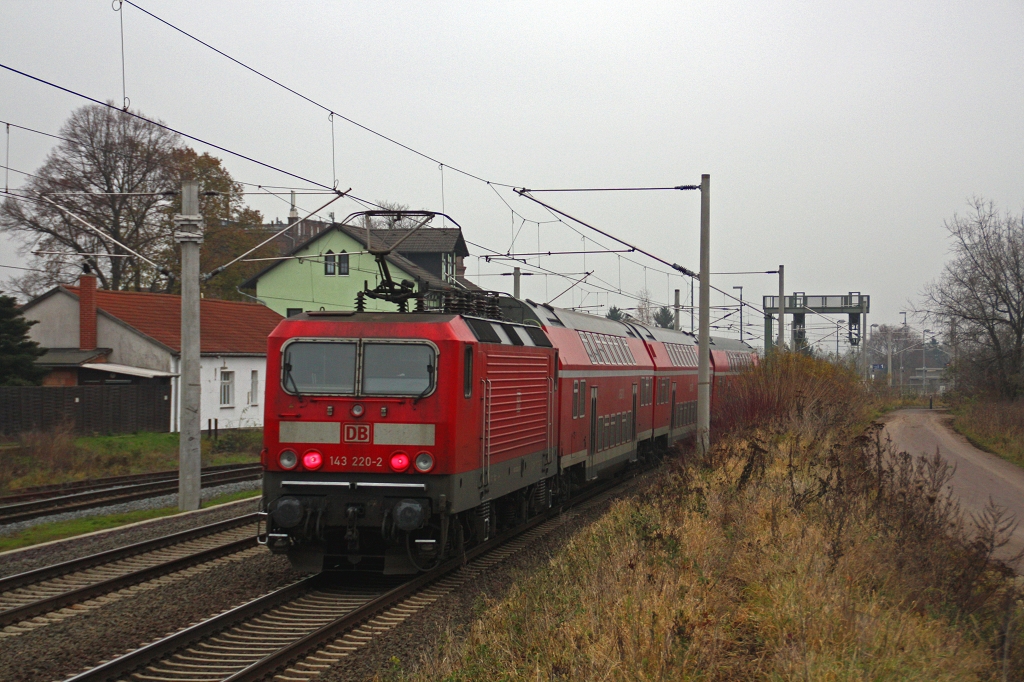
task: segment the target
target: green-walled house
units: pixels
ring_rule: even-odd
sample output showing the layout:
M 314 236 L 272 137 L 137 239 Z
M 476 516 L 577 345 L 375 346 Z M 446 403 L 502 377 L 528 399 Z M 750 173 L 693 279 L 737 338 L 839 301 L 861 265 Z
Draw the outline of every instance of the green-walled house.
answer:
M 367 229 L 339 223 L 318 224 L 310 237 L 285 251 L 282 258 L 240 285 L 243 290 L 255 291 L 255 297 L 282 316 L 291 316 L 307 311 L 354 309 L 357 293 L 366 285 L 372 289 L 378 284 L 379 276 L 374 256 L 366 253 Z M 437 291 L 448 288 L 479 289 L 464 277 L 464 259 L 469 253 L 460 228 L 420 228 L 402 242 L 396 251 L 386 257 L 391 275 L 395 281 L 408 280 L 415 282 L 419 290 Z M 409 233 L 409 229 L 371 229 L 370 238 L 375 248 L 396 243 Z M 392 311 L 397 309 L 393 303 L 366 298 L 367 311 Z

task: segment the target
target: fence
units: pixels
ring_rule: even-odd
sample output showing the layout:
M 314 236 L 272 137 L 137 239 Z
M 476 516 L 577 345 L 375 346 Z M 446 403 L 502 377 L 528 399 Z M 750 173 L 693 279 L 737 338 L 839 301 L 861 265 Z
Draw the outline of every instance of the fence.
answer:
M 97 386 L 52 387 L 0 387 L 0 433 L 11 435 L 34 430 L 47 430 L 63 423 L 72 423 L 76 432 L 82 434 L 134 433 L 139 431 L 166 432 L 170 430 L 170 385 L 101 385 Z

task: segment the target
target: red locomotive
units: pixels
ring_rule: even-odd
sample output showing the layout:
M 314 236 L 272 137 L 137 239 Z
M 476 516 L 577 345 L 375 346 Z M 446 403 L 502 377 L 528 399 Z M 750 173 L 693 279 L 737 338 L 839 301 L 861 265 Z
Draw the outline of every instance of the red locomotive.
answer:
M 311 312 L 283 320 L 269 338 L 265 408 L 262 504 L 267 529 L 259 538 L 274 553 L 285 553 L 300 570 L 353 569 L 393 573 L 413 573 L 523 520 L 595 478 L 607 476 L 693 432 L 696 421 L 697 351 L 692 334 L 622 322 L 505 297 L 445 292 L 440 312 Z M 751 347 L 736 341 L 714 338 L 711 353 L 715 384 L 755 362 Z

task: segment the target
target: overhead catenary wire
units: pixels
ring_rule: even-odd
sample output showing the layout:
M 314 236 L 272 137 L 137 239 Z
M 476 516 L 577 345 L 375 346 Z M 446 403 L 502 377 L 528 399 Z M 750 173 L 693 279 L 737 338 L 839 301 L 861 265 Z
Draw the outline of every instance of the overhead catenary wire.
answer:
M 488 180 L 475 174 L 444 162 L 426 153 L 420 151 L 339 113 L 334 109 L 311 98 L 241 61 L 155 14 L 147 10 L 131 0 L 123 1 L 161 23 L 202 45 L 239 66 L 285 90 L 307 102 L 373 135 L 385 140 L 435 164 L 441 164 L 451 170 L 481 182 L 512 188 L 513 185 Z
M 682 266 L 667 261 L 606 232 L 575 217 L 551 206 L 528 194 L 528 190 L 522 189 L 515 189 L 516 193 L 541 205 L 556 214 L 561 215 L 625 246 L 631 248 L 656 261 L 666 265 L 691 278 L 700 279 L 698 274 Z M 741 301 L 729 293 L 712 285 L 708 285 L 712 289 L 744 306 L 763 314 L 763 310 L 745 301 Z
M 6 64 L 0 63 L 0 68 L 101 106 L 114 110 L 156 126 L 198 143 L 203 144 L 228 154 L 321 188 L 333 191 L 334 188 L 259 160 L 247 155 L 199 138 L 167 125 L 153 120 L 129 110 L 122 110 L 111 104 L 20 70 Z
M 216 268 L 202 277 L 202 281 L 206 281 L 219 274 L 226 269 L 275 239 L 319 211 L 322 210 L 347 194 L 350 189 L 343 192 L 339 193 L 317 209 L 308 213 L 304 218 L 296 220 L 281 230 L 252 248 L 228 262 Z

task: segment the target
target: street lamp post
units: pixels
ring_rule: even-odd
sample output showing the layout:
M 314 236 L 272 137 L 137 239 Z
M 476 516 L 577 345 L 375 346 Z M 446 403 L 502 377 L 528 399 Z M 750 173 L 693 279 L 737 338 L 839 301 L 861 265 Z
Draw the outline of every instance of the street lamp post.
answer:
M 739 289 L 739 312 L 740 334 L 740 340 L 742 343 L 744 338 L 743 315 L 743 286 L 733 286 L 733 289 Z
M 874 330 L 880 327 L 878 324 L 872 324 L 869 328 L 869 342 L 874 336 Z M 874 377 L 873 372 L 873 368 L 871 365 L 871 359 L 869 355 L 866 359 L 866 361 L 869 366 L 869 374 L 872 381 Z M 869 351 L 867 343 L 865 346 L 865 352 Z
M 932 331 L 926 329 L 922 331 L 922 385 L 923 389 L 927 394 L 927 383 L 926 344 L 926 335 Z

